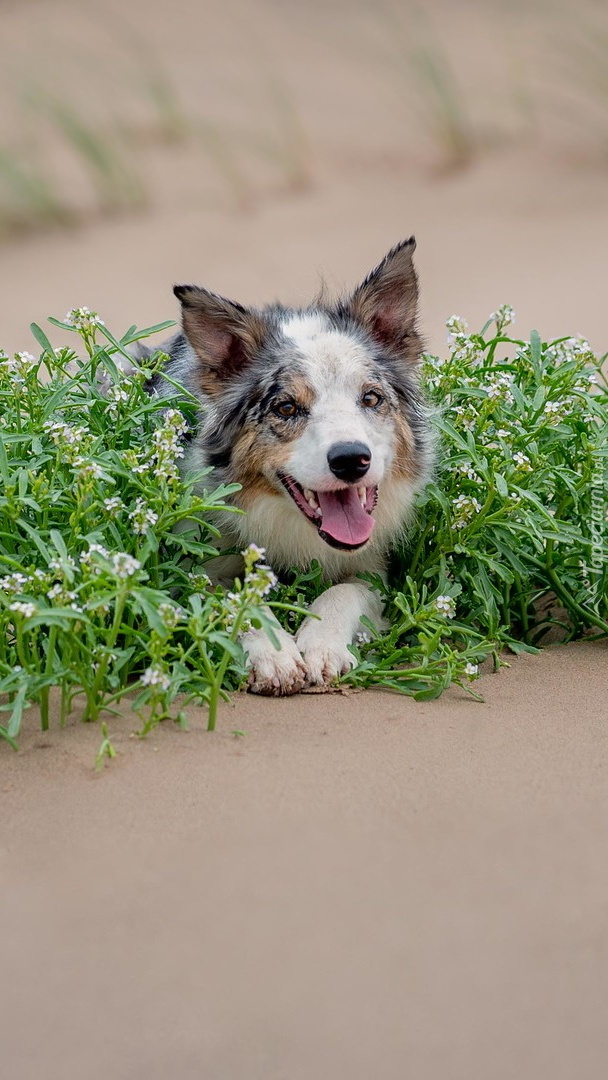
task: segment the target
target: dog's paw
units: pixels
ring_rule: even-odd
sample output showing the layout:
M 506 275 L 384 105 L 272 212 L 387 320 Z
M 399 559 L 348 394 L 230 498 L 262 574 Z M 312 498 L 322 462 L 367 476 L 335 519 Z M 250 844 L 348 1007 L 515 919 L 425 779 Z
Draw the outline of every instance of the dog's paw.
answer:
M 282 640 L 282 646 L 280 650 L 275 649 L 271 643 L 267 642 L 264 649 L 257 649 L 255 656 L 249 655 L 250 669 L 247 686 L 248 692 L 269 696 L 284 696 L 297 693 L 304 689 L 308 682 L 306 665 L 294 641 L 286 636 L 286 640 Z
M 331 682 L 340 675 L 345 674 L 353 667 L 356 661 L 344 643 L 336 641 L 319 639 L 306 645 L 301 645 L 302 653 L 308 673 L 308 680 L 310 685 L 323 685 Z

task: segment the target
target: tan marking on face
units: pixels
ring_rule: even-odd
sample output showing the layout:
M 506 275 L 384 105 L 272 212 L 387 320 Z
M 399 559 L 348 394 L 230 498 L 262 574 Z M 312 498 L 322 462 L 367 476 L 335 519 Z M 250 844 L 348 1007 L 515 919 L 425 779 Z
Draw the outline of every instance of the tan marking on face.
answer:
M 392 475 L 397 478 L 416 479 L 418 472 L 416 465 L 416 449 L 414 435 L 410 426 L 404 416 L 398 413 L 394 418 L 396 438 L 396 448 L 392 470 Z
M 241 508 L 246 509 L 262 494 L 280 497 L 280 493 L 267 477 L 268 472 L 274 473 L 284 469 L 287 456 L 285 444 L 263 439 L 262 433 L 252 428 L 246 428 L 240 434 L 234 445 L 232 457 L 232 479 L 242 485 L 242 489 L 235 497 L 235 501 Z

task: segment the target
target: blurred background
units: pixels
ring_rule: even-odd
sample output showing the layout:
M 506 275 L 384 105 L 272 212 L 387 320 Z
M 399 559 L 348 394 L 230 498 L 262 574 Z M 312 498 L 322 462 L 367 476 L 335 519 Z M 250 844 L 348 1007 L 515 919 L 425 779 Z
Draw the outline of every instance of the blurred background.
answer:
M 608 223 L 608 3 L 589 0 L 309 0 L 172 0 L 0 0 L 0 343 L 7 351 L 33 347 L 28 324 L 87 303 L 116 331 L 176 316 L 171 285 L 192 280 L 245 302 L 306 301 L 316 290 L 321 276 L 338 291 L 353 285 L 402 237 L 416 233 L 422 286 L 422 327 L 432 349 L 444 347 L 444 319 L 455 311 L 477 327 L 502 302 L 514 304 L 522 337 L 535 325 L 544 335 L 584 333 L 600 353 L 608 349 L 604 317 Z

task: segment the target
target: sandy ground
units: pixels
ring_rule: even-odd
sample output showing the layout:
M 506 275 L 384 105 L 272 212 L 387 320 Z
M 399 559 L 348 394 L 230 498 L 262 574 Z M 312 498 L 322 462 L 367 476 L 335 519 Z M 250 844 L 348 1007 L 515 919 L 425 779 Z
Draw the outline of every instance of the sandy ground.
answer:
M 132 716 L 109 723 L 119 756 L 99 775 L 92 769 L 101 731 L 78 723 L 42 734 L 31 715 L 18 755 L 0 744 L 0 793 L 4 825 L 0 851 L 0 924 L 3 934 L 0 988 L 0 1029 L 4 1072 L 14 1080 L 138 1079 L 297 1080 L 314 1077 L 446 1080 L 604 1077 L 608 1045 L 605 1018 L 608 971 L 606 645 L 586 643 L 549 649 L 481 682 L 486 704 L 474 704 L 457 691 L 426 705 L 379 693 L 263 701 L 241 696 L 223 710 L 217 735 L 203 734 L 204 717 L 191 712 L 189 734 L 165 725 L 144 742 L 132 738 Z M 159 161 L 161 197 L 148 215 L 93 222 L 82 231 L 37 236 L 0 248 L 1 342 L 7 349 L 31 348 L 28 323 L 88 302 L 118 331 L 176 315 L 169 288 L 174 280 L 194 280 L 246 302 L 309 299 L 322 272 L 336 288 L 356 283 L 396 240 L 415 231 L 422 284 L 422 324 L 432 348 L 444 347 L 443 319 L 455 311 L 479 325 L 503 301 L 514 304 L 522 336 L 534 325 L 545 335 L 584 333 L 601 353 L 608 349 L 605 316 L 608 191 L 606 163 L 545 137 L 487 149 L 466 170 L 440 174 L 400 150 L 398 123 L 368 68 L 359 98 L 366 6 L 316 5 L 312 29 L 304 10 L 286 3 L 278 36 L 298 103 L 313 138 L 311 187 L 298 193 L 258 185 L 251 209 L 239 213 L 212 188 L 211 177 L 178 149 Z M 247 99 L 247 27 L 234 37 L 239 4 L 193 6 L 179 0 L 173 5 L 149 4 L 149 27 L 190 89 L 210 71 L 228 85 L 222 59 L 231 57 L 230 73 Z M 54 3 L 4 6 L 5 26 L 44 53 L 45 19 L 67 7 Z M 475 55 L 478 4 L 463 4 L 453 25 Z M 235 101 L 226 92 L 213 107 L 228 120 Z M 200 74 L 194 65 L 197 32 L 206 58 Z M 336 41 L 350 46 L 336 74 Z M 267 21 L 279 10 L 270 1 L 259 8 Z
M 608 966 L 606 837 L 608 829 L 605 648 L 583 643 L 520 659 L 485 685 L 489 701 L 478 705 L 457 692 L 425 705 L 381 693 L 281 701 L 237 699 L 213 739 L 204 735 L 197 715 L 188 734 L 165 725 L 144 742 L 129 738 L 130 722 L 110 724 L 119 756 L 101 776 L 91 770 L 100 730 L 83 724 L 42 735 L 31 727 L 18 755 L 3 754 L 0 790 L 5 810 L 2 849 L 2 1054 L 8 1077 L 46 1080 L 154 1078 L 273 1080 L 317 1077 L 455 1080 L 549 1076 L 556 1080 L 604 1077 L 608 1040 L 605 1018 Z

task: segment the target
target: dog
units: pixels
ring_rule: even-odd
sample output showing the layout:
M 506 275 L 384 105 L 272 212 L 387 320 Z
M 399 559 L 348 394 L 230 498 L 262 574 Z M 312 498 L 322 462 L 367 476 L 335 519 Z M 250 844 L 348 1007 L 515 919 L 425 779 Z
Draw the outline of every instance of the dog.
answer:
M 278 650 L 263 629 L 250 631 L 242 637 L 248 660 L 250 691 L 282 696 L 331 682 L 355 663 L 348 647 L 360 632 L 362 615 L 380 626 L 383 608 L 378 594 L 356 576 L 362 572 L 384 573 L 388 550 L 398 540 L 410 518 L 415 496 L 432 475 L 433 447 L 427 409 L 416 372 L 423 347 L 417 328 L 418 279 L 412 260 L 416 242 L 413 236 L 394 247 L 349 297 L 330 304 L 323 298 L 305 308 L 272 305 L 254 310 L 191 284 L 173 288 L 182 308 L 182 330 L 163 347 L 170 357 L 166 372 L 201 401 L 200 422 L 183 458 L 186 470 L 212 466 L 214 481 L 241 486 L 231 500 L 245 514 L 221 513 L 216 521 L 226 544 L 239 549 L 251 542 L 265 549 L 269 564 L 279 574 L 294 567 L 304 571 L 316 559 L 329 583 L 294 637 L 277 625 Z M 222 572 L 238 573 L 238 566 L 223 559 Z M 158 375 L 156 389 L 171 392 Z

